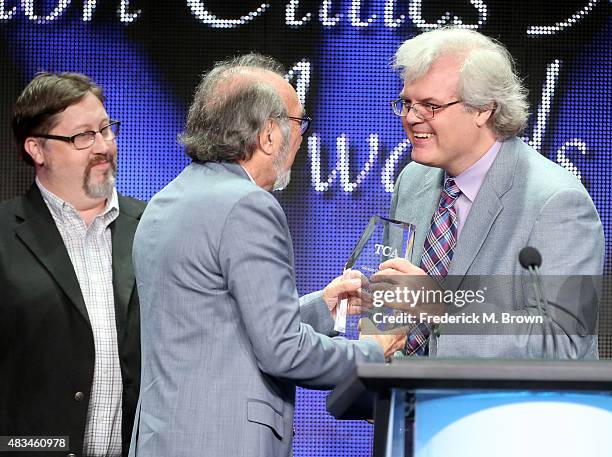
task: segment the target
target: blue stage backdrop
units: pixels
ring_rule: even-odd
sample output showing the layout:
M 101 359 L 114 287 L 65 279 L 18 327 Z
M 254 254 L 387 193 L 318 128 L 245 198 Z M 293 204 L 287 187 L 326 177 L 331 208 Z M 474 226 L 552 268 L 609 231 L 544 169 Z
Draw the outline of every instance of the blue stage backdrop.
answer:
M 410 159 L 410 150 L 398 118 L 392 114 L 388 101 L 397 97 L 401 87 L 399 77 L 391 70 L 392 55 L 403 40 L 429 29 L 452 23 L 496 37 L 509 47 L 529 88 L 532 118 L 524 137 L 542 154 L 572 171 L 585 183 L 600 213 L 606 231 L 607 267 L 610 271 L 611 187 L 612 25 L 609 0 L 546 1 L 435 0 L 205 1 L 152 2 L 143 0 L 9 0 L 0 2 L 0 73 L 2 88 L 0 95 L 0 196 L 3 200 L 23 191 L 32 180 L 32 171 L 18 160 L 9 129 L 9 108 L 23 86 L 39 70 L 85 72 L 105 88 L 109 115 L 121 121 L 118 189 L 126 194 L 147 200 L 173 178 L 189 163 L 176 139 L 200 75 L 221 58 L 252 50 L 276 56 L 283 62 L 314 124 L 294 165 L 291 186 L 277 196 L 286 210 L 294 241 L 299 292 L 317 290 L 338 274 L 370 215 L 386 215 L 395 178 Z M 299 390 L 294 451 L 296 456 L 370 455 L 371 427 L 363 422 L 336 423 L 324 410 L 324 393 Z M 609 338 L 601 337 L 603 352 L 611 353 Z

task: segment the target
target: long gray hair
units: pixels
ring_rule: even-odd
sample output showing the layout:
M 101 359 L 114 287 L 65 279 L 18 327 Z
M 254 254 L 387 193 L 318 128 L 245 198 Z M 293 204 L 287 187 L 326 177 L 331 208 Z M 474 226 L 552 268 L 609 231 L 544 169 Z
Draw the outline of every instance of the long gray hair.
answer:
M 520 134 L 526 126 L 529 114 L 528 109 L 527 92 L 516 72 L 513 58 L 505 47 L 500 43 L 475 31 L 451 27 L 447 27 L 423 33 L 403 43 L 396 53 L 394 67 L 399 70 L 405 83 L 411 83 L 423 76 L 438 58 L 449 55 L 465 56 L 460 72 L 457 96 L 462 100 L 467 109 L 492 109 L 493 113 L 489 122 L 498 139 L 504 139 Z

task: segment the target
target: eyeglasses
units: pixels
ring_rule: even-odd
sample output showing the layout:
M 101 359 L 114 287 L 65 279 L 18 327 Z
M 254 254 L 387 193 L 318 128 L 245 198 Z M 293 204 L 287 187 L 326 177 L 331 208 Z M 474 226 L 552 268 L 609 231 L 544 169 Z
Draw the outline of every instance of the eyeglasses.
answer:
M 307 132 L 312 121 L 312 118 L 307 116 L 303 117 L 297 117 L 287 116 L 288 119 L 301 122 L 300 123 L 300 128 L 302 137 Z
M 397 99 L 390 102 L 394 114 L 398 116 L 406 116 L 411 109 L 419 119 L 426 120 L 433 119 L 435 115 L 435 111 L 446 108 L 455 104 L 463 102 L 460 100 L 454 101 L 446 104 L 440 105 L 429 103 L 415 103 L 411 105 L 406 101 L 402 99 Z
M 80 150 L 90 148 L 95 142 L 97 133 L 100 133 L 102 137 L 105 141 L 113 141 L 119 134 L 120 121 L 111 120 L 109 124 L 103 127 L 98 131 L 87 131 L 76 134 L 72 136 L 62 136 L 49 134 L 35 133 L 30 136 L 58 140 L 71 143 L 75 149 Z

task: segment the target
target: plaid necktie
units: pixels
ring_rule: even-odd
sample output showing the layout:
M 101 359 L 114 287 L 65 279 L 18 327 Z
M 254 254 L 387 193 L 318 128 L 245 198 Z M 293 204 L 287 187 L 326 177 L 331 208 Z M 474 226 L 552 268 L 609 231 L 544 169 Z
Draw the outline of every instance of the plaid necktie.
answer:
M 438 207 L 432 218 L 430 229 L 425 241 L 421 261 L 421 268 L 429 275 L 442 280 L 448 273 L 456 244 L 458 223 L 454 205 L 461 192 L 452 177 L 445 179 L 444 187 L 441 193 Z M 410 332 L 407 339 L 405 350 L 406 355 L 426 355 L 427 343 L 432 330 L 428 323 L 419 323 Z

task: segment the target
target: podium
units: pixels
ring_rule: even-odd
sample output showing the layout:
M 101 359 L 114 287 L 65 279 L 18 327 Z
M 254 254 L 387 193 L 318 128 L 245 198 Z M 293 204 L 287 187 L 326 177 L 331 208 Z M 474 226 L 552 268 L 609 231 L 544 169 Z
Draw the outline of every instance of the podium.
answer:
M 558 361 L 524 360 L 411 358 L 396 359 L 390 364 L 360 364 L 345 383 L 337 386 L 327 398 L 327 410 L 337 419 L 375 419 L 373 457 L 413 456 L 417 457 L 462 456 L 539 456 L 612 455 L 612 361 Z

